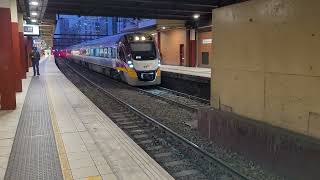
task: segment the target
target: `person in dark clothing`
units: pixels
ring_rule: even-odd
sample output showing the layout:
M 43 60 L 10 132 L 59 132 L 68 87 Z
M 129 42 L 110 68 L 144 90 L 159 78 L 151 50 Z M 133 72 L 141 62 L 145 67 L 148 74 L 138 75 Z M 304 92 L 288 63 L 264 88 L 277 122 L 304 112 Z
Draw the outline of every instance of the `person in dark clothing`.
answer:
M 31 54 L 32 63 L 34 75 L 35 76 L 37 75 L 35 74 L 40 75 L 39 70 L 39 68 L 40 54 L 37 50 L 37 48 L 33 48 L 33 52 L 32 50 Z

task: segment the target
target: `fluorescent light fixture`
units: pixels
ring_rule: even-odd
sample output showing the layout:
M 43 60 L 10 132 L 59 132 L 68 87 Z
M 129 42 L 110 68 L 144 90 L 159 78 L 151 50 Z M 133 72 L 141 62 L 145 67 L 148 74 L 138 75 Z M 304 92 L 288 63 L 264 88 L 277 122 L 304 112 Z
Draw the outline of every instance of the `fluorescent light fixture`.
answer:
M 31 15 L 36 16 L 39 14 L 36 12 L 32 12 Z
M 30 4 L 34 6 L 38 6 L 40 4 L 36 1 L 31 1 Z
M 31 0 L 30 5 L 37 6 L 40 4 L 36 1 L 32 1 Z
M 34 23 L 38 21 L 35 19 L 31 19 L 31 22 L 35 22 Z
M 200 15 L 201 14 L 194 14 L 193 17 L 195 19 L 199 19 Z

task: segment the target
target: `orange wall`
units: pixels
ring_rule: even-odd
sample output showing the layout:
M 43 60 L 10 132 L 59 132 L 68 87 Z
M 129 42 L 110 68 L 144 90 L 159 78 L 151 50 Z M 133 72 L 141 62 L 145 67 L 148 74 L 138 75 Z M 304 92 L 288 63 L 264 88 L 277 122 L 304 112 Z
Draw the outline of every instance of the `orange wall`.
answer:
M 180 65 L 180 44 L 184 44 L 185 50 L 184 49 L 185 59 L 186 61 L 186 30 L 182 29 L 174 29 L 176 30 L 172 30 L 161 32 L 161 44 L 162 62 L 163 64 L 174 65 Z
M 209 52 L 209 63 L 213 63 L 210 61 L 212 60 L 213 52 L 212 43 L 210 44 L 203 44 L 203 39 L 212 39 L 212 31 L 208 31 L 210 32 L 199 32 L 198 37 L 198 62 L 197 60 L 198 66 L 205 67 L 210 67 L 208 63 L 208 65 L 203 65 L 202 62 L 202 52 Z

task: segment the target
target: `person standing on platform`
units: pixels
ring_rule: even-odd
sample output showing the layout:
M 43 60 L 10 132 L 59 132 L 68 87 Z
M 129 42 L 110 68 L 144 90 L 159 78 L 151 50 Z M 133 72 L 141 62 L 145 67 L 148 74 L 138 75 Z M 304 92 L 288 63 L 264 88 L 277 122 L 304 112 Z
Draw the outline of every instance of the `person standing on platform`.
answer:
M 33 68 L 34 75 L 35 77 L 37 73 L 38 77 L 40 75 L 39 70 L 39 68 L 40 54 L 36 47 L 34 47 L 32 52 L 31 53 L 32 64 Z

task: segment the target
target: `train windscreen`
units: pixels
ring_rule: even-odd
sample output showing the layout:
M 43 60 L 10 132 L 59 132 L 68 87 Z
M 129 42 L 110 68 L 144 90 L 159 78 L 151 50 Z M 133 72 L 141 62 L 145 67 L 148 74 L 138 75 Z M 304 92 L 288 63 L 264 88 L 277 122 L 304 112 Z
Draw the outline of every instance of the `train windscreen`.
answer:
M 138 60 L 152 60 L 156 59 L 156 51 L 154 43 L 150 42 L 136 42 L 134 43 L 130 43 L 130 47 L 132 52 L 132 55 L 133 59 Z

